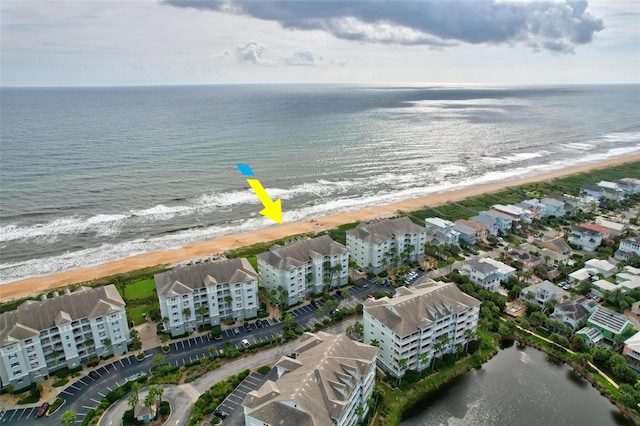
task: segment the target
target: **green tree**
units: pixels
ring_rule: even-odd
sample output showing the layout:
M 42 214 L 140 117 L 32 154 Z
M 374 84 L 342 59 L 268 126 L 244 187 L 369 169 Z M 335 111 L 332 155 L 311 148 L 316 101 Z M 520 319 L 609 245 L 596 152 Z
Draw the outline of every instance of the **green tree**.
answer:
M 197 309 L 197 314 L 204 318 L 204 316 L 207 312 L 207 308 L 203 305 L 200 305 Z
M 407 368 L 408 364 L 407 360 L 404 358 L 402 358 L 398 360 L 398 366 L 400 370 L 399 385 L 400 386 L 402 378 L 403 378 Z
M 139 396 L 138 393 L 142 387 L 140 383 L 136 381 L 132 383 L 131 388 L 131 390 L 135 395 L 137 401 Z
M 158 407 L 162 402 L 162 396 L 164 392 L 164 388 L 160 386 L 151 386 L 149 392 L 149 394 L 153 395 L 154 398 L 158 397 Z
M 379 347 L 379 341 L 376 339 L 372 339 L 370 343 L 370 345 L 375 347 Z
M 149 408 L 155 405 L 156 401 L 154 396 L 150 391 L 145 397 L 143 402 L 144 406 L 149 407 Z
M 61 418 L 61 424 L 66 426 L 70 426 L 76 423 L 77 419 L 76 413 L 72 410 L 68 410 L 63 413 L 63 414 Z
M 163 363 L 164 361 L 164 355 L 160 353 L 158 353 L 154 355 L 153 360 L 155 365 L 159 365 Z
M 127 402 L 130 408 L 130 409 L 135 410 L 135 406 L 137 405 L 139 401 L 137 393 L 133 393 L 133 392 L 129 394 L 127 398 Z

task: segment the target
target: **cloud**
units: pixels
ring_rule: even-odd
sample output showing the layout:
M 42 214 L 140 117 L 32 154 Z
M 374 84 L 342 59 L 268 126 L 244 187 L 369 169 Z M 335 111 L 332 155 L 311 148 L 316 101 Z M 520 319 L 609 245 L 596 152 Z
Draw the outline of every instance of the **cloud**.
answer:
M 236 56 L 239 61 L 251 62 L 258 65 L 269 65 L 269 62 L 261 56 L 266 52 L 266 47 L 256 42 L 252 41 L 237 47 L 235 49 Z
M 268 51 L 266 46 L 254 41 L 249 42 L 235 47 L 235 53 L 236 59 L 240 62 L 249 62 L 256 65 L 272 67 L 285 66 L 330 66 L 334 65 L 345 66 L 344 62 L 336 62 L 332 60 L 326 62 L 323 57 L 315 55 L 311 50 L 305 49 L 297 49 L 290 53 L 284 53 L 276 51 Z M 226 50 L 214 56 L 215 58 L 226 58 L 230 56 L 229 51 Z
M 560 52 L 572 52 L 575 46 L 591 42 L 595 33 L 604 29 L 603 21 L 587 12 L 588 2 L 584 0 L 568 0 L 564 3 L 550 0 L 523 2 L 519 0 L 473 0 L 392 1 L 330 0 L 321 1 L 237 0 L 215 1 L 165 0 L 173 6 L 203 9 L 250 16 L 258 19 L 277 22 L 284 28 L 303 30 L 319 30 L 327 32 L 338 38 L 363 42 L 441 47 L 462 43 L 479 44 L 518 44 Z

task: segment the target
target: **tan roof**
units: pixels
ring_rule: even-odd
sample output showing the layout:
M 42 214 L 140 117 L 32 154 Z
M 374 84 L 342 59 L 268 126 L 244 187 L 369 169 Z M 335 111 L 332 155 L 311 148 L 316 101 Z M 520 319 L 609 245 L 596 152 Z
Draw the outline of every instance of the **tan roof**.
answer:
M 180 295 L 192 292 L 195 289 L 226 283 L 238 283 L 257 279 L 257 273 L 246 258 L 231 259 L 199 264 L 191 266 L 178 267 L 170 271 L 155 275 L 156 289 L 159 296 L 169 296 Z
M 80 287 L 72 293 L 66 294 L 40 301 L 24 303 L 14 310 L 0 314 L 0 345 L 38 335 L 40 331 L 65 323 L 84 318 L 94 318 L 108 313 L 118 311 L 126 304 L 113 284 L 96 288 Z
M 375 361 L 377 348 L 353 341 L 345 335 L 334 335 L 322 332 L 314 333 L 305 333 L 301 343 L 295 351 L 298 355 L 294 363 L 290 358 L 284 357 L 276 364 L 276 368 L 287 371 L 274 382 L 268 380 L 260 389 L 248 393 L 243 405 L 251 409 L 251 416 L 267 424 L 290 425 L 295 426 L 312 425 L 317 426 L 321 425 L 331 426 L 342 415 L 349 397 L 355 385 Z
M 439 319 L 472 307 L 480 305 L 480 301 L 462 292 L 455 283 L 449 283 L 437 282 L 430 279 L 422 279 L 410 288 L 400 287 L 395 297 L 391 299 L 387 297 L 375 300 L 370 299 L 365 303 L 364 310 L 386 326 L 399 336 L 404 337 L 416 332 L 418 328 L 422 328 Z
M 486 230 L 486 226 L 483 224 L 474 220 L 459 219 L 454 223 L 459 223 L 474 229 L 477 231 L 481 231 Z
M 414 234 L 426 232 L 426 229 L 414 223 L 407 217 L 392 219 L 385 219 L 367 223 L 361 223 L 354 229 L 346 231 L 347 234 L 352 235 L 363 241 L 375 243 L 383 242 L 391 239 L 396 235 Z
M 283 246 L 275 245 L 267 252 L 259 254 L 257 258 L 280 270 L 288 269 L 298 267 L 304 264 L 313 258 L 318 258 L 340 254 L 348 253 L 348 249 L 343 245 L 332 240 L 327 234 L 313 239 L 307 237 Z

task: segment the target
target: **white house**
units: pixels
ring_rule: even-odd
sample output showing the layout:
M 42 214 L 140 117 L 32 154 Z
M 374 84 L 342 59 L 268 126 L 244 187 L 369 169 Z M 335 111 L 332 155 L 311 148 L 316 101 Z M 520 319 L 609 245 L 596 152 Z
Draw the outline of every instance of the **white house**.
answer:
M 406 369 L 421 371 L 431 365 L 433 359 L 455 350 L 457 344 L 467 344 L 477 327 L 481 302 L 459 290 L 455 283 L 445 283 L 422 279 L 410 288 L 404 287 L 398 288 L 395 298 L 370 299 L 365 302 L 363 315 L 365 343 L 378 342 L 379 348 L 377 362 L 382 369 L 397 377 L 401 377 L 405 372 L 400 366 L 400 360 L 406 360 Z
M 514 204 L 515 206 L 526 209 L 532 212 L 534 219 L 538 219 L 544 216 L 546 211 L 546 207 L 539 199 L 533 198 L 534 199 L 525 200 L 519 203 Z
M 492 206 L 493 209 L 499 212 L 501 212 L 513 218 L 514 221 L 525 223 L 531 223 L 535 214 L 530 210 L 513 205 L 507 205 L 497 204 Z
M 581 323 L 586 322 L 586 318 L 595 310 L 598 305 L 594 300 L 581 296 L 575 296 L 559 304 L 555 305 L 553 314 L 550 317 L 571 327 L 574 331 L 580 328 Z
M 259 306 L 258 293 L 258 275 L 246 258 L 212 262 L 177 268 L 170 271 L 154 275 L 162 318 L 166 319 L 165 328 L 174 336 L 193 331 L 200 325 L 219 325 L 224 319 L 239 320 L 256 317 Z
M 633 194 L 637 194 L 640 193 L 640 179 L 632 178 L 625 178 L 621 179 L 617 182 L 623 190 L 627 193 Z
M 552 283 L 546 280 L 539 283 L 523 288 L 520 293 L 520 299 L 529 301 L 533 303 L 536 303 L 542 307 L 547 302 L 554 300 L 560 302 L 570 294 L 568 293 Z
M 298 347 L 293 351 L 295 358 L 284 356 L 276 363 L 273 369 L 277 371 L 277 377 L 266 381 L 261 387 L 248 393 L 242 404 L 244 412 L 244 425 L 249 426 L 351 426 L 361 423 L 367 415 L 369 410 L 368 401 L 372 394 L 375 378 L 377 349 L 372 346 L 353 341 L 344 334 L 334 335 L 323 332 L 304 334 Z
M 636 370 L 640 371 L 640 331 L 629 338 L 624 342 L 624 348 L 622 354 L 630 367 L 634 368 Z
M 568 242 L 581 249 L 585 251 L 593 252 L 601 245 L 603 237 L 602 233 L 582 226 L 575 226 L 572 231 L 568 238 Z
M 285 246 L 275 245 L 267 252 L 257 255 L 259 273 L 262 281 L 261 285 L 272 290 L 287 292 L 287 304 L 291 305 L 303 301 L 306 296 L 322 293 L 325 288 L 332 288 L 346 285 L 348 281 L 348 264 L 349 252 L 348 248 L 334 241 L 329 236 L 325 235 L 312 239 L 307 237 L 284 245 Z
M 63 367 L 75 368 L 88 359 L 112 354 L 121 355 L 127 351 L 127 344 L 131 341 L 125 309 L 125 303 L 114 285 L 95 288 L 80 287 L 73 292 L 67 290 L 60 296 L 56 291 L 51 299 L 44 296 L 41 301 L 27 301 L 14 310 L 0 314 L 0 377 L 4 386 L 12 384 L 16 390 L 47 379 L 50 373 Z
M 515 275 L 516 269 L 512 267 L 494 259 L 490 258 L 483 258 L 478 261 L 490 264 L 497 268 L 496 272 L 500 278 L 501 282 L 505 282 L 511 277 Z
M 463 263 L 463 273 L 467 274 L 471 280 L 473 282 L 489 290 L 494 291 L 498 288 L 501 282 L 497 267 L 488 263 L 482 262 L 475 259 L 471 259 Z
M 615 252 L 614 257 L 619 260 L 623 260 L 625 261 L 637 256 L 640 256 L 640 236 L 636 237 L 630 237 L 620 241 L 619 247 L 617 251 Z
M 604 197 L 608 199 L 615 200 L 622 200 L 625 196 L 625 192 L 619 183 L 606 181 L 601 181 L 596 185 L 604 189 Z
M 584 200 L 586 196 L 592 199 L 598 200 L 604 197 L 605 192 L 604 188 L 597 185 L 587 184 L 581 185 L 580 193 Z
M 621 235 L 627 230 L 627 226 L 625 223 L 615 222 L 606 218 L 602 217 L 596 217 L 595 221 L 597 225 L 606 228 L 609 232 L 610 237 L 616 237 Z
M 395 219 L 386 219 L 360 224 L 354 229 L 346 231 L 346 242 L 352 259 L 362 268 L 367 268 L 373 272 L 378 273 L 399 261 L 407 258 L 413 261 L 423 259 L 426 240 L 426 229 L 413 223 L 407 216 Z
M 455 230 L 455 225 L 453 222 L 439 218 L 433 217 L 435 218 L 425 218 L 425 226 L 429 231 L 429 229 L 433 230 L 439 234 L 443 237 L 446 244 L 453 245 L 459 245 L 460 233 Z

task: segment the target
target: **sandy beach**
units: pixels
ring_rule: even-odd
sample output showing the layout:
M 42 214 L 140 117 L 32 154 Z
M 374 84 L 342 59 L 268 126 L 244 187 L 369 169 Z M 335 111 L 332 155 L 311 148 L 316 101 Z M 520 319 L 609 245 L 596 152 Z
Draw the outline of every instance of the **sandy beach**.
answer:
M 291 235 L 326 230 L 345 223 L 368 220 L 395 215 L 399 211 L 409 211 L 422 209 L 426 206 L 435 206 L 449 202 L 456 201 L 480 194 L 500 191 L 506 187 L 539 181 L 545 181 L 564 176 L 589 170 L 608 167 L 629 162 L 640 161 L 640 154 L 595 163 L 578 166 L 524 178 L 473 186 L 406 200 L 386 205 L 372 207 L 351 212 L 333 214 L 328 216 L 271 226 L 263 229 L 219 237 L 211 240 L 193 243 L 177 249 L 145 253 L 95 266 L 62 272 L 48 276 L 30 278 L 4 284 L 0 286 L 0 301 L 5 301 L 64 286 L 162 264 L 170 264 L 187 260 L 224 252 L 228 250 L 285 237 Z

